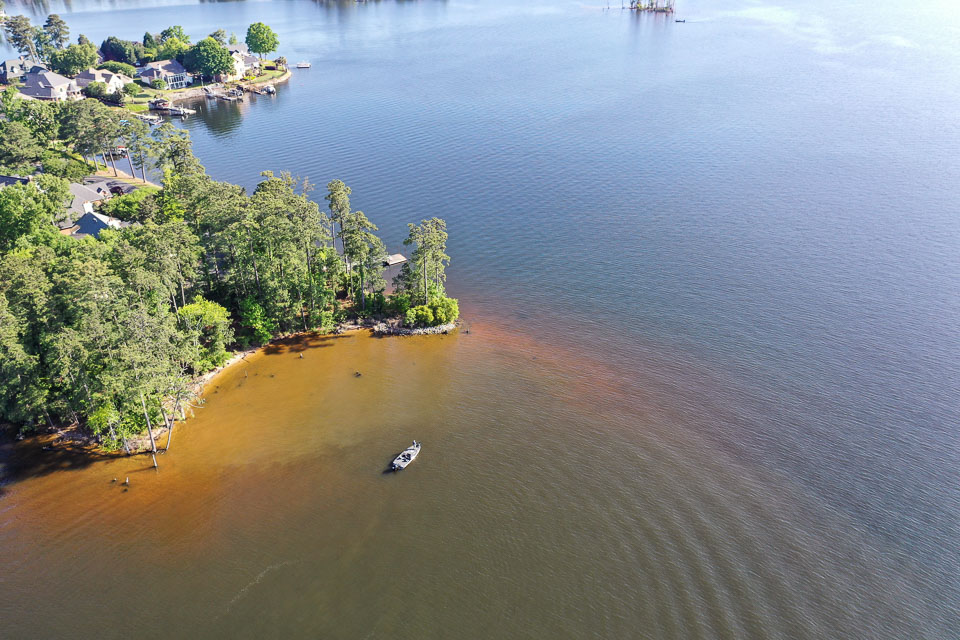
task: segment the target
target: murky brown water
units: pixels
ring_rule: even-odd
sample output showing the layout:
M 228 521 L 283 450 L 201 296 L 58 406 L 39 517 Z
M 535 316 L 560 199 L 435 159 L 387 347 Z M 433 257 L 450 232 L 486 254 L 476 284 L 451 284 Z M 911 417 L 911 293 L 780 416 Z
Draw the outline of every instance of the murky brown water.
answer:
M 0 579 L 0 613 L 5 637 L 310 637 L 339 638 L 557 637 L 734 638 L 920 637 L 921 605 L 912 598 L 911 566 L 891 572 L 878 541 L 821 508 L 815 513 L 790 479 L 749 469 L 712 446 L 697 422 L 667 410 L 691 401 L 646 391 L 647 372 L 624 372 L 488 325 L 474 324 L 469 334 L 381 340 L 361 334 L 309 339 L 260 352 L 221 374 L 209 387 L 206 405 L 177 432 L 156 473 L 144 457 L 97 462 L 84 468 L 32 477 L 7 487 L 0 505 L 0 542 L 5 564 Z M 383 474 L 390 459 L 414 437 L 425 443 L 420 459 L 402 474 Z M 130 476 L 129 490 L 111 481 Z

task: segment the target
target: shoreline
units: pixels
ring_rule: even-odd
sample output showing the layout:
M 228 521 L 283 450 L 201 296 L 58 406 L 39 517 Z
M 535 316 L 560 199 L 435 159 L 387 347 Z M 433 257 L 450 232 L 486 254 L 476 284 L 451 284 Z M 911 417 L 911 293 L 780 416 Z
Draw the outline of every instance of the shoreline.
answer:
M 261 345 L 233 352 L 224 364 L 192 379 L 188 385 L 190 392 L 189 400 L 203 402 L 203 396 L 209 385 L 215 378 L 235 365 L 279 342 L 299 339 L 309 335 L 339 335 L 367 330 L 375 337 L 401 337 L 431 335 L 444 335 L 463 327 L 463 322 L 459 318 L 454 322 L 434 327 L 404 328 L 393 318 L 385 321 L 369 319 L 341 322 L 328 332 L 309 330 L 280 335 Z M 53 453 L 66 456 L 87 456 L 104 459 L 122 457 L 130 457 L 150 452 L 150 437 L 146 431 L 127 440 L 130 451 L 104 451 L 94 435 L 85 432 L 76 424 L 59 427 L 45 425 L 32 434 L 21 437 L 11 430 L 9 434 L 15 445 L 30 450 L 30 456 Z M 152 428 L 153 439 L 158 443 L 157 452 L 162 453 L 166 449 L 158 444 L 165 435 L 168 443 L 171 428 L 165 425 Z M 0 475 L 0 484 L 17 480 L 17 473 L 6 476 Z M 174 419 L 174 427 L 187 421 Z M 188 413 L 184 412 L 188 419 L 193 416 L 193 412 Z
M 222 83 L 213 83 L 179 91 L 170 95 L 160 95 L 171 103 L 175 103 L 207 97 L 206 88 L 217 86 L 225 88 L 229 86 L 248 87 L 257 87 L 286 82 L 292 75 L 292 71 L 288 68 L 283 74 L 275 78 L 254 81 L 245 83 L 240 81 L 233 81 Z

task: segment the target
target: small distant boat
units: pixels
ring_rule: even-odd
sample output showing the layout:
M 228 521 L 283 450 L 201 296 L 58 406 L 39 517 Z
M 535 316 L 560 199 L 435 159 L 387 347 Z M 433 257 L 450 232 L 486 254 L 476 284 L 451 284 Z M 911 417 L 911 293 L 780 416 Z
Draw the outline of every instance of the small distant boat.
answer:
M 422 444 L 414 440 L 412 445 L 399 454 L 393 461 L 391 467 L 391 471 L 399 471 L 405 469 L 419 454 Z
M 685 19 L 676 19 L 675 22 L 678 23 L 685 23 Z
M 269 95 L 275 94 L 277 92 L 276 91 L 275 87 L 271 85 L 267 85 L 264 89 L 264 92 Z
M 311 68 L 311 63 L 306 61 L 302 61 L 302 62 L 297 63 L 296 68 L 303 69 L 307 68 Z

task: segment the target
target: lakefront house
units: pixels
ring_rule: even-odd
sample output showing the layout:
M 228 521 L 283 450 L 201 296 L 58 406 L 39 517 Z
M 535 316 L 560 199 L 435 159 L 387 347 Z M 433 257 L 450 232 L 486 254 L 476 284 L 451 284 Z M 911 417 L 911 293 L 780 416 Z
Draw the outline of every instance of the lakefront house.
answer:
M 24 75 L 24 83 L 19 90 L 22 95 L 28 98 L 56 101 L 76 100 L 81 98 L 80 88 L 76 81 L 51 71 L 40 68 L 35 68 Z
M 20 79 L 33 63 L 23 56 L 20 57 L 6 60 L 0 60 L 0 82 L 8 84 Z
M 77 84 L 81 90 L 93 82 L 100 82 L 106 85 L 106 94 L 112 94 L 118 92 L 122 92 L 126 85 L 135 82 L 130 77 L 103 69 L 95 69 L 91 68 L 78 74 L 75 78 Z
M 175 60 L 162 60 L 148 63 L 144 66 L 138 69 L 138 77 L 143 80 L 146 84 L 150 84 L 154 79 L 161 79 L 166 83 L 166 87 L 170 89 L 180 89 L 192 84 L 193 78 L 179 62 Z
M 248 72 L 253 71 L 255 76 L 259 72 L 260 66 L 260 59 L 250 54 L 247 45 L 243 44 L 228 45 L 227 49 L 234 61 L 234 73 L 230 79 L 244 77 Z

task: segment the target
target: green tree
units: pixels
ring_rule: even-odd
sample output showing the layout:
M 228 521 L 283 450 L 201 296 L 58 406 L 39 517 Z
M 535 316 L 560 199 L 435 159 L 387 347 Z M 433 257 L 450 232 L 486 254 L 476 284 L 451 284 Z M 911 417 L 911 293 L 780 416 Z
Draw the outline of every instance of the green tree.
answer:
M 386 254 L 385 244 L 374 232 L 379 229 L 359 210 L 351 214 L 345 237 L 345 254 L 351 265 L 355 265 L 359 273 L 359 289 L 362 309 L 367 310 L 366 294 L 368 286 L 374 291 L 382 291 L 386 284 L 382 276 Z
M 163 41 L 156 53 L 157 60 L 162 60 L 173 59 L 182 60 L 184 56 L 191 47 L 187 42 L 174 37 L 172 37 Z
M 250 51 L 259 54 L 262 60 L 263 55 L 275 51 L 279 45 L 279 41 L 276 35 L 270 27 L 260 21 L 249 25 L 245 41 Z
M 2 285 L 0 285 L 0 417 L 10 422 L 32 426 L 42 414 L 49 391 L 40 370 L 39 356 L 28 352 L 22 343 L 23 334 L 27 331 L 23 321 L 15 316 L 11 311 Z
M 126 221 L 135 221 L 144 222 L 144 201 L 155 198 L 160 190 L 152 187 L 142 187 L 128 193 L 112 198 L 101 205 L 99 210 L 105 214 Z
M 145 49 L 143 45 L 139 42 L 124 40 L 112 36 L 104 40 L 100 48 L 105 60 L 110 61 L 117 61 L 135 66 L 144 57 Z
M 160 91 L 166 89 L 167 83 L 161 78 L 155 78 L 150 81 L 150 87 L 156 90 Z
M 10 87 L 0 95 L 0 110 L 9 122 L 18 122 L 29 128 L 36 142 L 45 147 L 50 145 L 57 137 L 59 129 L 59 116 L 61 107 L 59 103 L 33 100 L 21 99 L 15 87 Z
M 163 30 L 160 35 L 160 42 L 165 43 L 172 39 L 176 39 L 184 43 L 190 43 L 190 37 L 185 32 L 182 26 L 178 25 L 175 25 Z
M 84 70 L 92 68 L 97 64 L 98 54 L 96 47 L 90 43 L 86 45 L 70 45 L 65 49 L 57 49 L 51 52 L 49 59 L 50 65 L 53 70 L 66 76 L 74 76 Z
M 80 45 L 93 44 L 83 33 L 78 36 L 77 43 Z
M 103 99 L 107 94 L 107 86 L 104 82 L 95 81 L 90 83 L 82 89 L 83 95 L 89 98 L 98 99 Z
M 120 132 L 120 115 L 96 100 L 83 100 L 69 103 L 63 107 L 63 116 L 61 120 L 61 135 L 67 143 L 84 156 L 93 156 L 95 166 L 97 166 L 95 155 L 100 152 L 105 158 L 105 167 L 107 157 L 112 159 L 114 155 L 104 153 L 114 147 Z
M 231 74 L 234 70 L 234 60 L 228 51 L 212 37 L 208 37 L 198 43 L 187 52 L 184 58 L 184 64 L 188 71 L 201 74 L 207 77 L 212 77 L 223 74 Z
M 50 14 L 47 18 L 43 28 L 50 40 L 52 44 L 58 48 L 62 49 L 69 40 L 69 35 L 70 31 L 68 26 L 65 21 L 56 14 Z
M 16 50 L 25 55 L 37 60 L 38 57 L 34 41 L 36 30 L 31 24 L 28 17 L 21 15 L 9 17 L 3 21 L 3 28 L 6 34 L 8 43 Z
M 30 129 L 20 122 L 0 122 L 0 165 L 11 167 L 22 167 L 38 161 L 43 153 L 43 147 L 38 143 Z
M 347 263 L 344 242 L 345 228 L 351 217 L 351 209 L 349 197 L 353 190 L 340 180 L 333 180 L 327 184 L 328 193 L 325 198 L 329 205 L 333 246 L 336 251 L 336 239 L 340 238 L 343 251 L 345 269 Z M 339 231 L 336 230 L 339 224 Z
M 266 314 L 262 306 L 253 299 L 248 297 L 243 300 L 240 305 L 240 323 L 249 333 L 254 342 L 261 344 L 265 343 L 271 339 L 277 328 L 275 324 Z
M 103 69 L 132 78 L 136 77 L 136 68 L 129 64 L 116 61 L 106 61 L 98 66 L 99 69 Z
M 394 281 L 398 289 L 412 293 L 422 300 L 424 305 L 429 304 L 431 297 L 443 297 L 444 293 L 443 283 L 446 279 L 445 268 L 451 258 L 445 253 L 447 237 L 445 220 L 434 217 L 429 220 L 423 220 L 420 225 L 409 224 L 409 235 L 403 244 L 417 246 L 412 258 L 413 266 L 409 269 L 402 270 L 400 276 Z
M 61 178 L 40 174 L 34 183 L 12 185 L 0 190 L 0 252 L 12 250 L 24 238 L 38 234 L 45 230 L 53 231 L 52 224 L 63 217 L 70 197 L 68 183 Z
M 231 33 L 229 38 L 228 40 L 228 44 L 233 45 L 237 44 L 239 42 L 238 38 L 235 33 Z
M 136 169 L 140 169 L 142 181 L 146 182 L 145 169 L 149 156 L 150 130 L 148 125 L 141 120 L 132 118 L 122 121 L 120 131 L 120 140 L 127 150 L 127 156 L 131 171 L 131 177 L 136 177 Z M 127 87 L 137 85 L 128 85 L 124 89 L 126 93 Z
M 227 42 L 227 34 L 224 29 L 220 28 L 207 36 L 213 39 L 222 46 L 226 46 Z
M 217 303 L 206 300 L 201 296 L 197 295 L 190 304 L 182 306 L 177 312 L 186 333 L 192 343 L 194 358 L 192 366 L 195 373 L 203 373 L 222 365 L 229 357 L 225 346 L 233 341 L 233 333 L 230 316 L 227 310 Z

